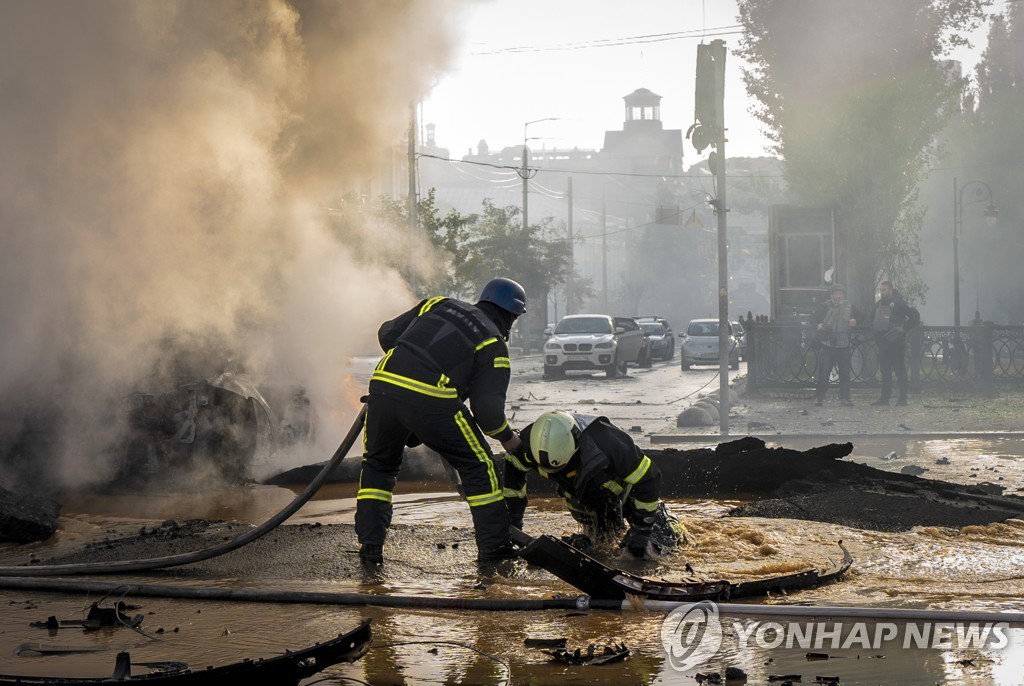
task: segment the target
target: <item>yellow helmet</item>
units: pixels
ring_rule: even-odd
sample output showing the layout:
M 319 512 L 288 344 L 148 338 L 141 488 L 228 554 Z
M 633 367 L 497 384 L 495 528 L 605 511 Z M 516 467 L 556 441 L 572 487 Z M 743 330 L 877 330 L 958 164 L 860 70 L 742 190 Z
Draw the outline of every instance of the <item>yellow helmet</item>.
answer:
M 569 413 L 562 411 L 551 411 L 542 413 L 534 423 L 530 433 L 530 444 L 531 452 L 545 471 L 556 472 L 566 467 L 578 449 L 580 430 L 574 418 Z

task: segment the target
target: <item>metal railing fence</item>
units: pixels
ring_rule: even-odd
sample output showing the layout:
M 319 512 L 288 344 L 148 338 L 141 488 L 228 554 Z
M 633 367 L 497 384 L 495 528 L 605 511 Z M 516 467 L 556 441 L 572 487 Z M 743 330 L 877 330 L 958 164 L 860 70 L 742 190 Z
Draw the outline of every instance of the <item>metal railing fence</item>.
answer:
M 1024 326 L 918 326 L 909 333 L 905 349 L 910 388 L 913 393 L 925 387 L 949 386 L 980 393 L 990 393 L 1003 384 L 1024 384 Z M 789 388 L 813 388 L 820 349 L 813 339 L 810 328 L 798 324 L 761 322 L 747 325 L 748 386 L 752 389 Z M 853 387 L 876 388 L 881 384 L 875 333 L 868 327 L 858 327 L 852 332 L 851 383 Z

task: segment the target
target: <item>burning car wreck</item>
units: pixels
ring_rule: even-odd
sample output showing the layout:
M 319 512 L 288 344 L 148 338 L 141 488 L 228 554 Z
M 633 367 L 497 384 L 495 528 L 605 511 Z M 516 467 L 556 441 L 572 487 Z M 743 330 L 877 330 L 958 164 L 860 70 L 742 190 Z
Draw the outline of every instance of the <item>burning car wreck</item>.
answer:
M 275 402 L 274 408 L 252 381 L 243 375 L 225 372 L 211 378 L 192 380 L 178 384 L 172 390 L 158 394 L 136 392 L 125 398 L 122 412 L 127 428 L 120 452 L 120 461 L 114 483 L 118 485 L 139 485 L 153 480 L 190 475 L 215 476 L 230 482 L 241 482 L 254 478 L 254 468 L 267 463 L 275 452 L 292 445 L 312 442 L 315 438 L 316 425 L 315 412 L 303 389 L 295 389 L 285 393 L 268 393 Z

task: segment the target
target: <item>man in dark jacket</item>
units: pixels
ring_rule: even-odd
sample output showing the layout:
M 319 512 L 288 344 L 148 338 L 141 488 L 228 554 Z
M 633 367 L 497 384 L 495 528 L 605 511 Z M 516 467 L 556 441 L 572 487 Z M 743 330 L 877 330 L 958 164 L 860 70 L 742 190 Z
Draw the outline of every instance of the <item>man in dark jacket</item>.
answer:
M 909 306 L 890 281 L 883 281 L 879 287 L 879 299 L 874 308 L 872 316 L 872 325 L 878 350 L 879 365 L 881 373 L 881 397 L 872 405 L 885 406 L 889 404 L 892 388 L 892 379 L 894 372 L 897 380 L 898 394 L 896 405 L 907 405 L 908 380 L 905 359 L 905 342 L 910 310 Z
M 818 307 L 811 321 L 816 330 L 820 344 L 816 374 L 816 405 L 821 406 L 826 396 L 832 369 L 837 369 L 840 401 L 845 406 L 852 406 L 850 391 L 851 355 L 851 331 L 861 317 L 860 311 L 846 300 L 846 289 L 842 284 L 834 283 L 829 290 L 829 299 Z
M 523 444 L 518 454 L 511 451 L 506 456 L 504 493 L 512 525 L 521 528 L 527 503 L 526 488 L 527 472 L 533 471 L 553 481 L 560 496 L 564 498 L 571 514 L 591 536 L 605 538 L 622 533 L 627 522 L 630 528 L 620 545 L 637 557 L 644 557 L 651 548 L 658 554 L 685 540 L 685 530 L 677 518 L 669 512 L 660 498 L 661 473 L 626 433 L 616 427 L 606 417 L 593 417 L 560 411 L 544 413 L 520 432 Z
M 486 565 L 515 557 L 510 539 L 508 513 L 503 500 L 500 478 L 485 436 L 497 439 L 508 452 L 518 450 L 522 442 L 509 426 L 504 411 L 510 368 L 507 340 L 513 321 L 527 310 L 524 288 L 511 279 L 499 278 L 486 284 L 476 305 L 442 297 L 429 298 L 379 328 L 378 337 L 384 353 L 370 380 L 364 432 L 364 454 L 357 498 L 355 521 L 362 562 L 375 565 L 383 562 L 383 545 L 392 517 L 392 496 L 405 445 L 423 444 L 439 453 L 458 472 L 474 524 L 479 563 Z M 468 399 L 472 412 L 464 404 Z

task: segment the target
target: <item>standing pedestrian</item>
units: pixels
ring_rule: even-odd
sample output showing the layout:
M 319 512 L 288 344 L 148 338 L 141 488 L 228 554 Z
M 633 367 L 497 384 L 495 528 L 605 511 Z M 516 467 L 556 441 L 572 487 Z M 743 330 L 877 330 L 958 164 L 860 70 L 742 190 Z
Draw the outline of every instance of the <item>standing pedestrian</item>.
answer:
M 485 567 L 516 556 L 510 540 L 508 511 L 504 502 L 500 477 L 485 436 L 498 440 L 509 453 L 520 449 L 521 438 L 509 428 L 504 412 L 510 369 L 507 341 L 513 322 L 526 311 L 526 294 L 521 285 L 507 278 L 495 278 L 484 287 L 476 305 L 440 296 L 428 299 L 381 326 L 377 336 L 385 353 L 371 376 L 364 432 L 364 454 L 357 496 L 355 523 L 363 564 L 382 564 L 384 540 L 392 519 L 392 495 L 406 445 L 423 444 L 439 453 L 459 474 L 473 520 L 479 563 Z
M 818 352 L 818 363 L 816 371 L 816 405 L 821 406 L 826 396 L 832 369 L 836 368 L 839 380 L 839 396 L 842 405 L 849 406 L 853 404 L 850 396 L 851 348 L 851 329 L 856 326 L 861 315 L 858 309 L 846 300 L 846 289 L 842 284 L 834 283 L 829 290 L 829 299 L 818 307 L 811 322 L 815 327 L 821 345 Z
M 910 309 L 905 300 L 894 287 L 891 281 L 882 281 L 879 287 L 879 299 L 874 308 L 872 316 L 872 327 L 875 333 L 881 377 L 881 396 L 872 405 L 879 406 L 888 406 L 891 397 L 893 373 L 896 377 L 898 390 L 896 405 L 907 406 L 908 383 L 905 356 L 905 345 L 907 329 L 911 323 Z

